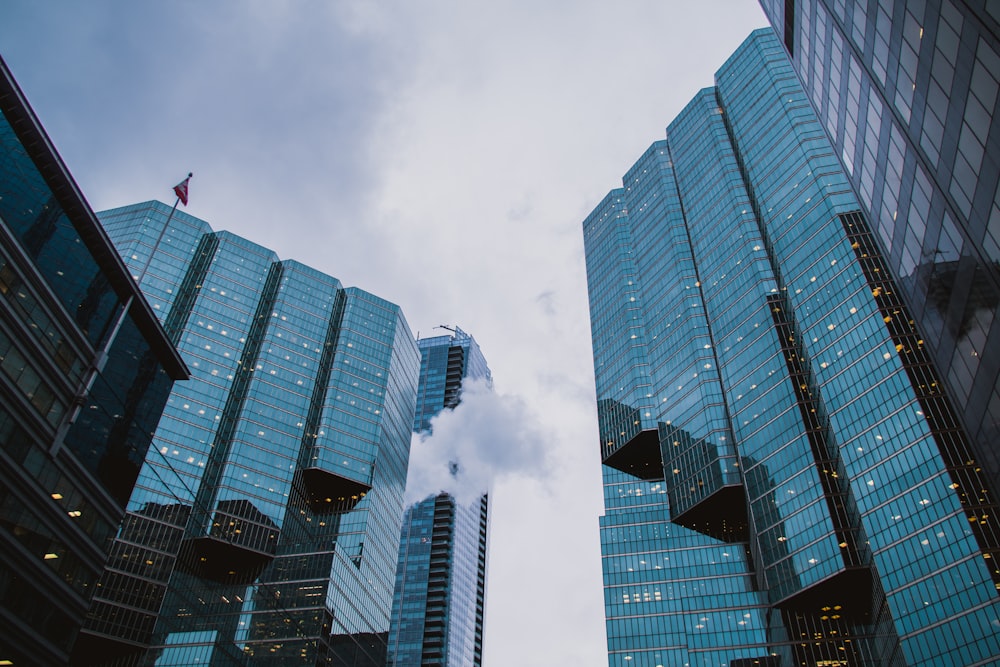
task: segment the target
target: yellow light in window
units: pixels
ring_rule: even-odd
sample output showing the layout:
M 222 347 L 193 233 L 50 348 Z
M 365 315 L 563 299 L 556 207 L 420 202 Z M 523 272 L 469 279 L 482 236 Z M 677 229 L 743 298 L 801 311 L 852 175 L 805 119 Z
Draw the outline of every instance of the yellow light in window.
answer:
M 52 493 L 51 496 L 54 500 L 60 500 L 63 498 L 62 494 L 58 493 Z
M 58 555 L 54 553 L 46 553 L 43 558 L 46 560 L 58 559 Z

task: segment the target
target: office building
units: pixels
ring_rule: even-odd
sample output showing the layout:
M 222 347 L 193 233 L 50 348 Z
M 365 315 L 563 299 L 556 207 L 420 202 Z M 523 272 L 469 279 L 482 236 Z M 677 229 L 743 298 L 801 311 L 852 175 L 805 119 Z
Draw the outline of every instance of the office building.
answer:
M 279 260 L 273 252 L 228 232 L 214 232 L 207 223 L 155 201 L 102 212 L 102 223 L 192 372 L 191 381 L 175 386 L 159 423 L 95 598 L 79 647 L 79 661 L 174 665 L 383 665 L 420 355 L 399 307 L 297 262 Z
M 913 2 L 877 0 L 766 0 L 761 3 L 790 55 L 794 69 L 833 144 L 905 303 L 918 325 L 948 393 L 995 493 L 1000 489 L 1000 327 L 996 312 L 1000 295 L 1000 123 L 995 122 L 1000 85 L 1000 5 L 992 1 L 921 0 Z
M 933 355 L 876 240 L 880 233 L 861 206 L 779 40 L 770 29 L 753 33 L 717 73 L 714 87 L 702 90 L 668 126 L 666 139 L 654 143 L 584 222 L 606 511 L 600 523 L 610 662 L 611 666 L 986 665 L 999 661 L 1000 524 L 981 464 L 933 361 Z
M 488 496 L 484 494 L 471 504 L 464 504 L 445 491 L 409 506 L 403 519 L 389 638 L 389 667 L 402 667 L 411 665 L 480 666 L 482 658 L 488 531 Z M 456 327 L 453 334 L 419 339 L 421 362 L 413 431 L 427 435 L 432 429 L 431 419 L 443 410 L 455 408 L 460 402 L 465 380 L 480 380 L 491 386 L 491 374 L 484 356 L 474 338 Z M 461 462 L 452 462 L 456 474 Z
M 0 665 L 66 664 L 106 560 L 110 540 L 120 520 L 173 381 L 187 377 L 187 369 L 136 286 L 4 63 L 0 60 L 0 557 Z

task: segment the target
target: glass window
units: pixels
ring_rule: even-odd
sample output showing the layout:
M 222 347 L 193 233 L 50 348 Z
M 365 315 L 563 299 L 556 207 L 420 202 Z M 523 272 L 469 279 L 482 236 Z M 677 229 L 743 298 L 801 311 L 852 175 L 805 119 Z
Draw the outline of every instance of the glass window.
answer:
M 944 126 L 942 122 L 929 106 L 924 116 L 920 137 L 920 145 L 932 166 L 937 167 L 940 156 L 941 143 L 944 132 Z M 939 94 L 944 100 L 944 94 L 937 85 L 931 82 L 929 98 Z
M 867 17 L 867 0 L 855 0 L 852 16 L 852 39 L 862 53 L 864 50 L 865 38 L 868 20 Z
M 886 65 L 889 59 L 889 45 L 891 33 L 891 15 L 892 11 L 891 2 L 880 2 L 878 8 L 872 65 L 879 82 L 885 87 L 886 81 Z
M 998 89 L 997 77 L 1000 72 L 1000 58 L 984 40 L 980 38 L 969 91 L 977 97 L 989 114 L 993 115 Z
M 998 183 L 994 198 L 988 223 L 984 246 L 989 257 L 996 262 L 1000 262 L 1000 183 Z
M 942 13 L 938 25 L 938 30 L 935 41 L 936 49 L 953 67 L 957 64 L 957 59 L 959 40 L 959 34 L 961 30 L 962 20 L 961 15 L 952 7 L 950 2 L 946 0 L 942 6 Z M 948 16 L 953 16 L 949 21 Z

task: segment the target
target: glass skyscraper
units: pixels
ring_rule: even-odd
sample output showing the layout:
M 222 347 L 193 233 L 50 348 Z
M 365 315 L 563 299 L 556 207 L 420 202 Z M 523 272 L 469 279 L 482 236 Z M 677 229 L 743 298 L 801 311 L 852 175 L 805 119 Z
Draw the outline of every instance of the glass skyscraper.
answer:
M 1000 4 L 993 1 L 918 0 L 763 0 L 761 4 L 782 39 L 805 90 L 853 186 L 879 248 L 941 374 L 941 378 L 996 493 L 1000 485 L 1000 322 L 996 316 L 1000 292 L 1000 124 L 996 120 L 1000 74 Z
M 934 356 L 877 241 L 879 231 L 861 206 L 779 40 L 767 29 L 753 33 L 717 73 L 715 87 L 701 91 L 668 127 L 666 140 L 655 142 L 584 222 L 605 501 L 601 532 L 609 654 L 612 667 L 709 666 L 987 665 L 999 660 L 1000 527 L 981 463 L 933 361 Z
M 420 354 L 399 307 L 296 262 L 279 260 L 271 251 L 227 232 L 213 232 L 207 223 L 155 201 L 103 212 L 101 221 L 192 372 L 191 380 L 177 385 L 169 396 L 93 603 L 80 652 L 93 664 L 120 658 L 120 664 L 169 665 L 382 665 L 384 661 Z
M 173 381 L 187 377 L 186 367 L 157 321 L 8 70 L 0 60 L 0 665 L 66 665 L 104 565 L 109 543 L 120 520 Z
M 413 665 L 432 665 L 444 667 L 480 666 L 482 658 L 488 531 L 488 498 L 485 493 L 471 504 L 464 505 L 448 492 L 442 492 L 407 507 L 403 520 L 389 637 L 389 667 L 407 667 Z M 456 327 L 453 334 L 419 339 L 421 362 L 413 431 L 427 435 L 432 428 L 431 419 L 445 409 L 454 409 L 460 402 L 464 380 L 481 380 L 491 386 L 492 380 L 487 362 L 474 338 Z M 456 473 L 462 462 L 452 462 Z

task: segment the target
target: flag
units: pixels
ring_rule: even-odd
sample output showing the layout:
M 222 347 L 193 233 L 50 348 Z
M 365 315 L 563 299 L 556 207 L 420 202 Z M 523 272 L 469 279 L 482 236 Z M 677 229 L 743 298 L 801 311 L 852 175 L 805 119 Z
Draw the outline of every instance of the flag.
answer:
M 193 174 L 189 173 L 187 178 L 173 188 L 174 192 L 183 205 L 187 206 L 188 200 L 188 187 L 189 181 Z

